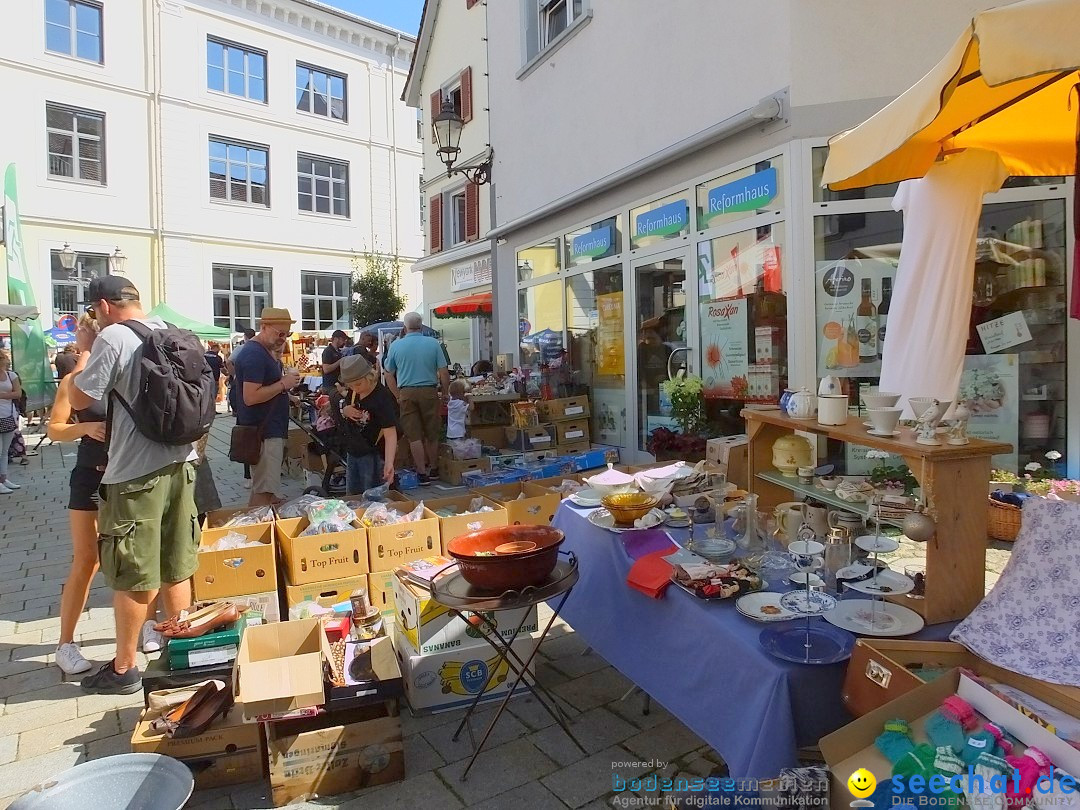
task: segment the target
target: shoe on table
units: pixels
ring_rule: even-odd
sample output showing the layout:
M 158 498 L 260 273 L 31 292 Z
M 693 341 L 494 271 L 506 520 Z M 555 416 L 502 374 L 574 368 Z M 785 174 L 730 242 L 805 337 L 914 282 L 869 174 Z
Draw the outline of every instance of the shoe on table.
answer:
M 132 694 L 142 690 L 142 680 L 138 667 L 133 667 L 122 674 L 117 674 L 113 667 L 114 660 L 104 663 L 96 672 L 83 678 L 81 684 L 84 691 L 94 694 Z
M 162 635 L 154 629 L 156 622 L 152 620 L 147 620 L 142 627 L 140 635 L 140 642 L 142 651 L 147 654 L 160 651 L 162 648 L 164 639 Z
M 18 490 L 22 486 L 14 482 L 9 478 L 3 482 L 3 485 L 12 490 Z
M 56 663 L 66 675 L 74 675 L 86 672 L 92 668 L 92 664 L 83 656 L 78 646 L 73 641 L 58 646 L 55 656 Z
M 8 487 L 3 484 L 0 484 L 0 494 L 10 494 L 16 491 Z

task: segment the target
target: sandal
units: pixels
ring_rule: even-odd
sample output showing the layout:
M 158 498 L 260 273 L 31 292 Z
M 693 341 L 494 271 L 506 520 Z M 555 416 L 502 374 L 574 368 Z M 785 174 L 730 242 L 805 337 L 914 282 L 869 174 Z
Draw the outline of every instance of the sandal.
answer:
M 236 623 L 246 609 L 238 608 L 235 604 L 228 602 L 216 602 L 209 606 L 183 617 L 163 623 L 159 632 L 166 638 L 193 638 L 201 636 L 220 628 Z

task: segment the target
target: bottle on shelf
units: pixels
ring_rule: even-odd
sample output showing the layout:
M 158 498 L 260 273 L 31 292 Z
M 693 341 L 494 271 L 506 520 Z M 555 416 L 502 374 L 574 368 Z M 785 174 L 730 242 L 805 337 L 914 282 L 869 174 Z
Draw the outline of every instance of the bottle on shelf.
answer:
M 856 323 L 859 346 L 858 353 L 860 363 L 872 362 L 878 358 L 878 312 L 871 298 L 872 290 L 872 283 L 870 278 L 862 278 L 861 283 L 861 300 L 856 311 Z
M 882 294 L 881 303 L 877 310 L 878 324 L 878 358 L 883 357 L 883 351 L 889 310 L 891 305 L 892 285 L 892 279 L 887 277 L 882 279 Z

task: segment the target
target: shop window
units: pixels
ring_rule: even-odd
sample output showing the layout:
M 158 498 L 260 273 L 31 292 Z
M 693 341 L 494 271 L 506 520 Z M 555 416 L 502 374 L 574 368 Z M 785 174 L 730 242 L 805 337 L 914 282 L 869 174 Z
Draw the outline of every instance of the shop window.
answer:
M 257 329 L 259 316 L 264 308 L 272 305 L 271 280 L 272 269 L 268 268 L 215 264 L 212 269 L 214 325 L 227 328 L 234 332 L 241 332 L 246 328 Z
M 472 335 L 474 319 L 457 317 L 451 318 L 435 318 L 433 306 L 426 323 L 432 324 L 439 331 L 439 338 L 445 347 L 448 358 L 451 365 L 458 364 L 467 372 L 471 367 L 473 360 Z
M 519 282 L 526 282 L 532 279 L 559 273 L 560 267 L 559 240 L 553 239 L 516 252 L 516 262 Z
M 725 224 L 769 210 L 780 211 L 785 205 L 783 190 L 783 158 L 778 156 L 713 179 L 696 187 L 697 229 L 703 230 Z
M 825 164 L 828 156 L 828 147 L 817 147 L 812 150 L 812 169 L 814 202 L 831 202 L 836 201 L 881 198 L 892 198 L 895 194 L 898 184 L 893 183 L 839 191 L 834 191 L 821 187 L 821 181 Z
M 53 324 L 57 325 L 62 316 L 70 315 L 78 319 L 84 311 L 86 287 L 92 279 L 106 275 L 108 271 L 108 254 L 77 253 L 75 268 L 66 271 L 61 262 L 59 250 L 52 250 L 50 255 L 52 288 Z
M 563 305 L 563 286 L 561 281 L 557 280 L 519 290 L 518 305 L 521 368 L 529 375 L 527 382 L 530 398 L 541 396 L 545 398 L 558 397 L 570 390 L 571 370 L 565 359 L 565 349 L 563 341 L 564 318 Z
M 565 266 L 569 268 L 614 256 L 621 252 L 621 239 L 620 218 L 615 216 L 592 224 L 584 228 L 569 233 L 564 237 L 565 259 Z
M 624 445 L 627 403 L 624 387 L 627 360 L 624 343 L 624 301 L 622 268 L 622 266 L 576 274 L 566 279 L 567 362 L 571 370 L 573 386 L 569 393 L 589 396 L 591 404 L 590 434 L 593 442 L 616 446 Z
M 333 273 L 301 272 L 301 328 L 305 331 L 328 331 L 338 329 L 348 329 L 350 325 L 351 278 L 348 274 Z
M 677 238 L 688 234 L 690 229 L 689 206 L 683 195 L 673 195 L 655 201 L 647 205 L 631 210 L 630 217 L 631 239 L 631 251 L 661 243 L 666 240 Z

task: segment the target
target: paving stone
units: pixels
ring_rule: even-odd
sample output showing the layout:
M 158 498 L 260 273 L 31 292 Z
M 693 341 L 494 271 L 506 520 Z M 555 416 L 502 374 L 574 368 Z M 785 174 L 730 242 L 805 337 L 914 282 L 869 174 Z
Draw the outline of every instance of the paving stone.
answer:
M 77 764 L 81 757 L 81 753 L 75 746 L 68 746 L 42 755 L 19 760 L 0 766 L 0 791 L 6 792 L 11 797 L 16 797 L 32 787 L 53 777 Z
M 82 717 L 93 714 L 99 714 L 109 711 L 134 707 L 139 710 L 133 714 L 136 719 L 144 704 L 141 691 L 130 695 L 101 695 L 85 693 L 80 689 L 75 701 L 77 705 L 77 716 Z M 126 712 L 123 717 L 129 717 Z M 131 728 L 135 727 L 132 722 Z
M 609 709 L 640 728 L 645 729 L 653 728 L 672 719 L 673 715 L 655 700 L 649 701 L 649 714 L 643 714 L 644 700 L 644 693 L 637 692 L 623 700 L 618 700 L 606 704 Z
M 404 738 L 404 750 L 407 776 L 412 777 L 440 767 L 446 764 L 446 760 L 437 752 L 422 734 L 415 734 Z
M 18 738 L 13 734 L 8 736 L 0 737 L 0 766 L 15 761 L 18 749 Z
M 23 758 L 37 756 L 65 746 L 76 745 L 84 745 L 90 741 L 106 738 L 120 733 L 121 730 L 116 712 L 110 712 L 92 717 L 76 718 L 63 723 L 33 729 L 23 732 L 19 737 L 19 757 Z
M 509 703 L 508 710 L 512 713 L 529 728 L 533 730 L 539 730 L 555 723 L 554 717 L 530 694 L 529 694 L 521 697 L 516 697 Z M 572 707 L 568 707 L 563 704 L 563 708 L 572 720 L 581 713 Z
M 75 708 L 65 694 L 65 697 L 40 702 L 33 710 L 21 711 L 14 711 L 5 705 L 5 713 L 0 718 L 0 737 L 11 735 L 17 735 L 26 730 L 66 721 L 75 718 Z M 57 689 L 62 687 L 53 687 Z
M 648 770 L 637 765 L 637 758 L 622 747 L 613 746 L 589 757 L 581 759 L 541 779 L 541 783 L 571 808 L 578 808 L 613 791 L 613 778 L 630 779 L 640 776 Z
M 622 745 L 644 759 L 659 758 L 669 762 L 686 753 L 702 746 L 702 740 L 678 720 L 673 719 L 625 740 Z
M 586 711 L 619 698 L 634 685 L 613 668 L 606 669 L 588 674 L 555 686 L 553 690 L 581 711 Z
M 595 753 L 638 733 L 638 729 L 604 707 L 598 707 L 579 716 L 569 726 L 570 731 L 585 749 L 587 754 Z M 562 766 L 571 764 L 584 756 L 582 752 L 566 734 L 558 724 L 554 723 L 548 727 L 529 736 L 528 739 L 548 756 Z
M 120 726 L 121 732 L 105 738 L 90 740 L 85 743 L 84 749 L 87 760 L 93 760 L 109 756 L 131 753 L 131 739 L 133 727 L 127 728 L 121 722 Z M 196 806 L 189 803 L 190 807 Z
M 551 668 L 570 679 L 609 667 L 608 662 L 598 654 L 591 652 L 587 654 L 568 656 L 553 660 L 548 664 Z
M 574 632 L 560 637 L 554 635 L 554 627 L 552 632 L 540 647 L 540 654 L 550 660 L 555 661 L 568 657 L 581 656 L 589 649 L 587 643 Z
M 469 760 L 460 760 L 440 769 L 436 772 L 470 808 L 482 801 L 493 797 L 551 773 L 559 767 L 525 739 L 519 739 L 498 747 L 482 751 L 465 780 L 460 779 Z
M 65 710 L 69 718 L 77 716 L 73 698 L 81 694 L 81 689 L 77 681 L 69 681 L 64 683 L 14 695 L 6 700 L 4 719 L 13 714 L 40 711 L 54 703 L 61 701 L 66 702 Z M 44 673 L 55 669 L 58 674 L 58 669 L 51 667 L 47 669 L 38 670 L 30 674 Z
M 535 810 L 565 810 L 566 805 L 547 789 L 538 781 L 533 781 L 507 792 L 480 803 L 470 810 Z
M 450 712 L 414 715 L 403 702 L 400 716 L 402 724 L 403 736 L 407 737 L 451 722 L 458 723 L 463 715 L 464 710 L 457 710 Z
M 393 784 L 372 789 L 346 799 L 337 805 L 342 810 L 413 810 L 420 808 L 435 810 L 455 810 L 463 806 L 459 798 L 431 771 Z
M 447 764 L 471 756 L 472 752 L 468 728 L 463 728 L 457 741 L 451 739 L 461 720 L 460 715 L 455 722 L 439 726 L 425 731 L 422 735 Z M 484 750 L 493 749 L 509 741 L 528 735 L 528 729 L 508 710 L 503 713 L 484 746 Z M 496 711 L 491 707 L 474 713 L 470 720 L 471 726 L 476 742 L 479 743 Z
M 0 679 L 0 697 L 7 699 L 7 705 L 12 703 L 12 697 L 31 690 L 37 690 L 60 683 L 62 679 L 62 672 L 57 668 L 50 667 L 46 669 L 38 669 L 28 672 L 10 676 Z

